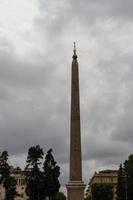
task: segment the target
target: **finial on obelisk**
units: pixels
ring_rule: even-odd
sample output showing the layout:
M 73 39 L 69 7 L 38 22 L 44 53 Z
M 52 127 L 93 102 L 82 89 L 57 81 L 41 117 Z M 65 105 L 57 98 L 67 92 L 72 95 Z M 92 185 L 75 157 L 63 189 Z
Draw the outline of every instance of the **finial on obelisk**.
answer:
M 74 41 L 74 54 L 76 54 L 76 43 Z
M 75 59 L 77 59 L 76 50 L 76 43 L 74 41 L 74 52 L 73 59 L 77 60 Z

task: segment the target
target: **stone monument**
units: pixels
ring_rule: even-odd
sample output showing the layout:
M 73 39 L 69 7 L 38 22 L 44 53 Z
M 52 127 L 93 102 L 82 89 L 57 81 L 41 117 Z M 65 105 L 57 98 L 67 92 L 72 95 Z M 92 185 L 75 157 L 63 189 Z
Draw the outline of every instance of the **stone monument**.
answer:
M 78 63 L 77 59 L 75 43 L 74 44 L 74 52 L 72 64 L 72 69 L 71 88 L 71 111 L 70 130 L 70 179 L 67 185 L 66 184 L 67 190 L 67 194 L 68 200 L 83 200 L 84 198 L 84 191 L 85 185 L 82 180 L 82 164 L 81 145 L 81 140 L 80 121 L 80 108 L 79 89 L 79 80 Z

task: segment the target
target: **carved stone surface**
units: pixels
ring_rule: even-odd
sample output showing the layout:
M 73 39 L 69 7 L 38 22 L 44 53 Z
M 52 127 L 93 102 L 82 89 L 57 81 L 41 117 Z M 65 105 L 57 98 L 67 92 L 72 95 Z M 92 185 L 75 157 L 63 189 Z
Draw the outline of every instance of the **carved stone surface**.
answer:
M 68 183 L 67 186 L 67 193 L 68 197 L 67 200 L 84 200 L 84 190 L 85 186 L 83 182 L 82 181 L 80 182 L 77 181 L 78 182 L 74 181 L 76 182 L 72 182 L 72 181 Z
M 67 188 L 68 200 L 82 200 L 84 195 L 84 190 L 85 186 L 83 182 L 82 181 L 82 167 L 81 148 L 81 142 L 80 123 L 80 109 L 79 90 L 79 78 L 78 65 L 76 51 L 74 48 L 74 52 L 72 64 L 72 71 L 71 90 L 71 112 L 70 131 L 70 181 L 66 186 Z

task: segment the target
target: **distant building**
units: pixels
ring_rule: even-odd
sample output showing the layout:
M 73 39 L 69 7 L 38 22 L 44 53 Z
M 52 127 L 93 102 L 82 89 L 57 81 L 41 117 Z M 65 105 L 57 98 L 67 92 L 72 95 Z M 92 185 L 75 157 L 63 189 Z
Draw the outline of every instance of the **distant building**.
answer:
M 92 184 L 93 185 L 95 183 L 108 183 L 112 185 L 113 187 L 113 200 L 116 200 L 116 193 L 118 174 L 118 170 L 102 170 L 104 171 L 95 172 L 93 176 L 90 180 L 89 185 L 88 183 L 88 187 L 85 194 L 86 197 L 90 195 L 91 195 Z
M 14 169 L 12 168 L 11 170 L 11 174 L 15 179 L 17 183 L 16 188 L 16 190 L 20 196 L 16 197 L 15 200 L 26 200 L 26 196 L 25 191 L 26 184 L 24 172 L 18 167 Z M 4 200 L 5 195 L 5 191 L 1 183 L 0 188 L 0 200 Z

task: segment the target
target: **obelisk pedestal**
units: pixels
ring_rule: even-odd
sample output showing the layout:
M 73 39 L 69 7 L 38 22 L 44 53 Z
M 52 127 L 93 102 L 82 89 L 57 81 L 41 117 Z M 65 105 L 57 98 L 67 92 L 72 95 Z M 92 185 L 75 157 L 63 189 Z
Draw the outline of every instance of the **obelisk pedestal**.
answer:
M 70 179 L 67 185 L 66 184 L 67 190 L 67 192 L 68 200 L 83 200 L 84 198 L 84 191 L 85 185 L 82 180 L 82 165 L 81 146 L 81 142 L 80 123 L 80 108 L 79 89 L 79 78 L 78 65 L 76 52 L 75 45 L 74 43 L 74 52 L 72 64 L 72 71 L 71 90 L 71 111 L 70 130 Z
M 84 200 L 84 194 L 85 184 L 81 181 L 76 181 L 78 182 L 74 181 L 69 181 L 71 182 L 68 182 L 67 186 L 66 184 L 67 190 L 67 200 Z

